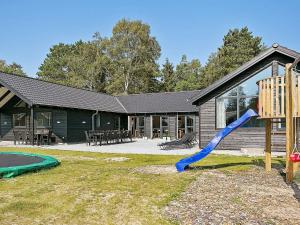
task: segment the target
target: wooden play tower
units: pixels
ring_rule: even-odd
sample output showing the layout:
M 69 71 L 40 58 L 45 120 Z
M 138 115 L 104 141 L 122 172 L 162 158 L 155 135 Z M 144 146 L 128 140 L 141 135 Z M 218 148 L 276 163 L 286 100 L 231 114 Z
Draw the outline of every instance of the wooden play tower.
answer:
M 272 133 L 273 124 L 278 123 L 279 119 L 285 119 L 286 133 L 285 132 L 286 138 L 286 181 L 289 183 L 293 181 L 294 174 L 298 167 L 298 163 L 291 160 L 291 154 L 295 152 L 295 148 L 299 152 L 297 149 L 297 129 L 297 122 L 300 115 L 300 73 L 297 73 L 295 69 L 300 59 L 298 59 L 292 64 L 286 64 L 285 69 L 285 76 L 270 77 L 259 81 L 258 83 L 259 89 L 259 95 L 258 112 L 260 119 L 265 119 L 265 139 L 266 137 L 265 146 L 265 167 L 266 171 L 271 171 L 271 145 Z

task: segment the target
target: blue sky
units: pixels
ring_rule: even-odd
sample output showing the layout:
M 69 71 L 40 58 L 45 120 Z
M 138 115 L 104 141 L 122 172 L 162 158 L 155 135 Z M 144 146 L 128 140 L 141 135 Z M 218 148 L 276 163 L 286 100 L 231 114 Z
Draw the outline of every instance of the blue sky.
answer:
M 184 1 L 158 0 L 147 1 L 143 0 L 108 0 L 104 1 L 98 0 L 43 0 L 1 0 L 0 5 L 1 12 L 0 17 L 1 24 L 0 43 L 0 58 L 10 63 L 14 61 L 22 65 L 26 73 L 31 76 L 35 76 L 39 66 L 43 61 L 51 46 L 60 42 L 71 43 L 80 39 L 88 41 L 97 30 L 104 36 L 110 36 L 112 28 L 117 21 L 122 18 L 133 19 L 140 19 L 151 26 L 152 35 L 156 37 L 162 48 L 161 64 L 167 56 L 174 64 L 179 62 L 182 54 L 186 54 L 189 59 L 198 57 L 203 65 L 210 54 L 215 51 L 221 45 L 223 37 L 230 28 L 240 28 L 246 25 L 256 35 L 263 37 L 264 43 L 268 46 L 275 42 L 290 48 L 300 51 L 300 32 L 298 28 L 300 19 L 296 9 L 300 9 L 300 1 L 296 1 L 238 0 L 202 0 L 188 0 Z

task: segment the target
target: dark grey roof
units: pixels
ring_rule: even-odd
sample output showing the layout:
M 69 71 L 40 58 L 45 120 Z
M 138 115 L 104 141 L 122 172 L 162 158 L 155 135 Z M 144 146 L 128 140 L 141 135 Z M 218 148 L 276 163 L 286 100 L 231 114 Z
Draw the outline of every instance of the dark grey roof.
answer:
M 197 107 L 193 105 L 189 99 L 196 95 L 199 95 L 201 91 L 197 90 L 195 91 L 168 92 L 158 93 L 134 94 L 126 96 L 119 96 L 118 98 L 123 105 L 126 109 L 128 113 L 160 113 L 181 112 L 194 112 L 198 111 Z
M 269 48 L 257 56 L 234 71 L 220 79 L 215 82 L 206 88 L 200 93 L 192 98 L 191 101 L 195 104 L 201 99 L 203 98 L 224 84 L 228 82 L 237 76 L 242 72 L 246 70 L 255 64 L 276 52 L 286 55 L 292 58 L 296 58 L 300 57 L 300 53 L 277 44 L 273 44 L 273 46 Z
M 30 105 L 40 105 L 62 107 L 80 109 L 95 110 L 113 112 L 126 113 L 126 111 L 120 103 L 116 97 L 96 92 L 75 88 L 65 86 L 32 78 L 2 73 L 0 71 L 0 83 L 14 93 L 23 100 Z

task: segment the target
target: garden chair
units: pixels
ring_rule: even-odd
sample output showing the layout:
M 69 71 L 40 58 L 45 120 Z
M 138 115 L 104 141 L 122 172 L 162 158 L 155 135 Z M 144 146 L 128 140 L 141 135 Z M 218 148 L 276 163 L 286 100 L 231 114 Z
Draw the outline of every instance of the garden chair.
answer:
M 195 142 L 196 137 L 196 133 L 192 132 L 194 133 L 190 133 L 184 134 L 184 136 L 180 139 L 179 139 L 172 141 L 159 144 L 158 145 L 161 149 L 165 150 L 170 149 L 187 148 L 193 147 L 192 146 L 195 144 L 196 140 Z

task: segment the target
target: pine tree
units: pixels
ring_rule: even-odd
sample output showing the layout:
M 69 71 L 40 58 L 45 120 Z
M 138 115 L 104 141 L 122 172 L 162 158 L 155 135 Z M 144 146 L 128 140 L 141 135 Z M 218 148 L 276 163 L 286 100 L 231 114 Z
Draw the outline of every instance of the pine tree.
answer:
M 171 64 L 168 58 L 167 58 L 165 62 L 161 71 L 163 86 L 164 91 L 165 91 L 169 92 L 174 91 L 176 83 L 175 78 L 174 67 L 172 63 Z
M 236 69 L 259 54 L 259 53 L 266 48 L 262 42 L 262 38 L 252 34 L 247 27 L 243 27 L 245 28 L 231 30 L 224 36 L 223 40 L 223 44 L 216 53 L 211 54 L 206 65 L 204 69 L 204 75 L 201 81 L 201 86 L 205 87 L 224 76 Z

